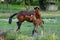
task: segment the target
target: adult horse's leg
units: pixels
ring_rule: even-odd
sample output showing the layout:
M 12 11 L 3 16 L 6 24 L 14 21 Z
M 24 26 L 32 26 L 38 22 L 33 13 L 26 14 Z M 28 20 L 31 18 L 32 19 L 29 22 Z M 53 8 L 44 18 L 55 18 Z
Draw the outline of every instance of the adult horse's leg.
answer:
M 22 22 L 17 22 L 17 27 L 18 25 L 17 31 L 20 29 Z

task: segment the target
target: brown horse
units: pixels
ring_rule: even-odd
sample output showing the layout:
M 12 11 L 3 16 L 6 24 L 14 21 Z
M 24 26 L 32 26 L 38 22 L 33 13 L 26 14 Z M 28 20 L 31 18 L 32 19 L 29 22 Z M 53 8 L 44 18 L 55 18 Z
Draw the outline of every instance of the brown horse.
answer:
M 18 22 L 17 23 L 18 28 L 17 31 L 20 29 L 22 22 L 26 21 L 31 22 L 34 24 L 34 28 L 32 32 L 32 34 L 34 34 L 34 32 L 38 32 L 36 31 L 39 24 L 40 25 L 42 29 L 41 33 L 43 36 L 44 32 L 43 21 L 42 22 L 40 10 L 38 7 L 35 7 L 33 11 L 27 11 L 29 10 L 21 11 L 19 12 L 14 14 L 9 17 L 9 24 L 11 24 L 13 16 L 17 15 Z

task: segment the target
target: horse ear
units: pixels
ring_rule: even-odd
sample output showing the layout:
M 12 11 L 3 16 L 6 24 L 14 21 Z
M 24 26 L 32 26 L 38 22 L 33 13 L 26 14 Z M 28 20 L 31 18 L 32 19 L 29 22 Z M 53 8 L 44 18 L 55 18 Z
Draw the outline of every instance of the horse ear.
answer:
M 34 9 L 37 10 L 35 9 L 39 9 L 39 7 L 35 7 Z
M 40 9 L 39 7 L 38 9 Z

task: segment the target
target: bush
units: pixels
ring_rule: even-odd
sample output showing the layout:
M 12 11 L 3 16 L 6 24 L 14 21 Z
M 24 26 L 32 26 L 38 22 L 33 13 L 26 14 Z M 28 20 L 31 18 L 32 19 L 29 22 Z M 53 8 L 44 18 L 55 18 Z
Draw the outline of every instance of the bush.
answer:
M 60 4 L 58 7 L 59 11 L 60 9 Z

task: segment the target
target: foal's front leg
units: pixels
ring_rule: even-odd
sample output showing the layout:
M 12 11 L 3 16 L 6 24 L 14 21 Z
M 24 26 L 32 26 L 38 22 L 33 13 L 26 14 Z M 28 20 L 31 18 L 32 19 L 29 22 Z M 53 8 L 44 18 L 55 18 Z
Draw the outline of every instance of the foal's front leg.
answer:
M 36 24 L 34 24 L 34 28 L 32 32 L 32 36 L 35 37 L 37 37 L 37 29 L 38 25 Z

